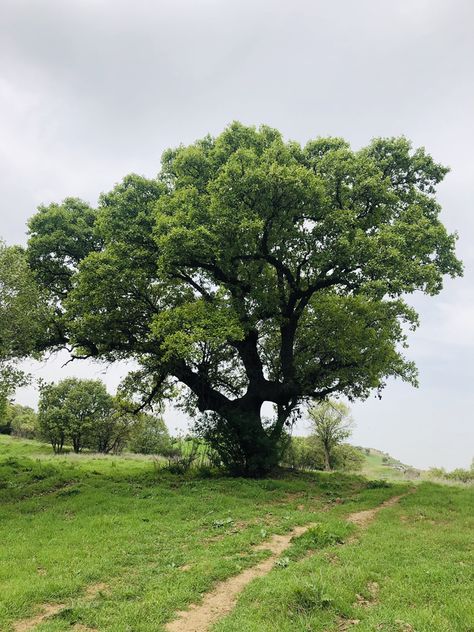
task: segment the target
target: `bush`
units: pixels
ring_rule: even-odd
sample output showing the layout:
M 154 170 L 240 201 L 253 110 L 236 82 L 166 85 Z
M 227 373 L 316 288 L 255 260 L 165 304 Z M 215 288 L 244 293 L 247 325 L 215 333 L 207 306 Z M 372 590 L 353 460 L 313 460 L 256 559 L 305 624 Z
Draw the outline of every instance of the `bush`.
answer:
M 129 444 L 129 448 L 132 452 L 144 454 L 150 454 L 167 456 L 172 448 L 171 441 L 165 422 L 161 417 L 142 413 L 136 418 L 136 422 L 131 431 L 131 435 Z
M 290 444 L 286 452 L 284 460 L 284 464 L 296 469 L 320 470 L 324 469 L 324 453 L 321 445 L 311 437 L 291 437 Z
M 3 406 L 0 403 L 0 434 L 4 434 L 9 435 L 11 434 L 11 422 L 6 413 L 7 407 L 7 405 Z
M 313 436 L 307 437 L 292 437 L 284 458 L 283 464 L 294 469 L 325 470 L 325 458 L 323 446 L 317 437 Z M 350 471 L 360 470 L 364 462 L 364 456 L 360 449 L 348 444 L 341 444 L 334 447 L 331 456 L 331 469 Z
M 445 475 L 448 480 L 451 480 L 466 483 L 474 482 L 474 471 L 460 468 L 458 468 L 450 472 Z
M 111 401 L 111 407 L 108 414 L 97 419 L 86 440 L 86 447 L 98 452 L 106 454 L 112 452 L 116 454 L 120 453 L 124 448 L 129 440 L 135 426 L 140 417 L 133 413 L 130 404 L 122 401 L 114 397 Z
M 231 475 L 241 476 L 257 476 L 271 471 L 276 468 L 287 448 L 289 437 L 283 432 L 278 441 L 266 433 L 266 429 L 257 435 L 250 433 L 246 434 L 241 432 L 242 427 L 231 428 L 225 419 L 216 413 L 208 412 L 199 416 L 194 425 L 193 434 L 201 440 L 208 448 L 209 458 L 214 466 L 222 468 Z M 252 460 L 251 451 L 259 463 L 258 468 Z M 242 450 L 242 444 L 246 444 L 246 449 Z
M 9 434 L 22 438 L 35 439 L 40 437 L 40 431 L 38 421 L 38 417 L 36 413 L 31 407 L 8 403 L 6 409 L 5 418 L 5 422 L 8 426 L 10 430 Z
M 458 468 L 448 473 L 444 468 L 433 467 L 428 470 L 428 474 L 429 478 L 450 481 L 465 483 L 470 483 L 474 482 L 474 469 L 466 469 Z
M 364 453 L 359 449 L 348 444 L 341 444 L 334 448 L 332 467 L 335 469 L 346 471 L 359 471 L 362 467 L 365 461 Z

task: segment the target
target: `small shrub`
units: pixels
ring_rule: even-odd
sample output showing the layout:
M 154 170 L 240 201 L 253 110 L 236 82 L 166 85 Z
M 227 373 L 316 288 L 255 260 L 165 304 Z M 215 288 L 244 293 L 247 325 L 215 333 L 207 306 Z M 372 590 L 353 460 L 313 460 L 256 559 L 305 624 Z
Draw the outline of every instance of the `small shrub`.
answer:
M 306 614 L 313 610 L 330 607 L 333 601 L 331 597 L 326 592 L 324 588 L 315 582 L 309 581 L 293 586 L 289 595 L 288 602 L 288 609 L 300 615 Z
M 366 483 L 366 488 L 369 489 L 388 488 L 392 487 L 392 484 L 382 479 L 373 479 L 375 480 L 371 480 Z

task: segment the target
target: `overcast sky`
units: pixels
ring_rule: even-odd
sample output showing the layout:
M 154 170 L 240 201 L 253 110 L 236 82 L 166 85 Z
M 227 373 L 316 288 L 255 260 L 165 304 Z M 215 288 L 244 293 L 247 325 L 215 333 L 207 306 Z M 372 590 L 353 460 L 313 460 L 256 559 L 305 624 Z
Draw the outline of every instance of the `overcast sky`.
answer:
M 381 401 L 375 398 L 352 406 L 357 426 L 353 443 L 380 448 L 415 466 L 468 466 L 474 454 L 474 273 L 474 217 L 472 195 L 474 163 L 474 2 L 467 0 L 133 0 L 0 0 L 0 234 L 9 243 L 25 243 L 25 222 L 38 205 L 75 195 L 95 204 L 99 193 L 110 188 L 128 172 L 155 176 L 163 149 L 219 132 L 234 118 L 248 124 L 268 124 L 281 130 L 286 137 L 303 142 L 320 135 L 345 136 L 357 149 L 375 136 L 405 135 L 453 169 L 439 189 L 445 225 L 459 232 L 458 252 L 465 262 L 465 278 L 447 282 L 444 293 L 434 298 L 415 296 L 412 301 L 421 313 L 421 328 L 411 336 L 410 357 L 417 362 L 420 373 L 420 389 L 391 381 Z M 72 374 L 102 377 L 113 390 L 125 367 L 71 366 L 61 370 L 62 358 L 33 366 L 35 375 L 54 380 Z M 171 411 L 166 415 L 170 428 L 185 427 L 185 419 Z M 16 398 L 23 403 L 36 403 L 34 390 L 23 389 Z

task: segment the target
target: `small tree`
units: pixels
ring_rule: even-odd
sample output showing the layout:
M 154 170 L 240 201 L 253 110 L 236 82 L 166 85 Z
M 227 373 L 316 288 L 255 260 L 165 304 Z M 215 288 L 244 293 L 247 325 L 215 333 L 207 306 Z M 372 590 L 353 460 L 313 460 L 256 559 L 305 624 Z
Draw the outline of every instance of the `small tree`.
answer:
M 346 471 L 352 471 L 352 472 L 361 470 L 365 462 L 364 453 L 358 448 L 346 443 L 344 443 L 335 447 L 333 454 L 333 461 L 335 469 Z
M 353 421 L 349 413 L 349 409 L 344 403 L 331 400 L 326 400 L 310 407 L 308 412 L 311 422 L 314 435 L 318 438 L 321 443 L 324 453 L 325 470 L 332 470 L 333 453 L 335 448 L 351 435 L 353 426 Z
M 133 412 L 133 407 L 130 403 L 123 400 L 118 397 L 112 397 L 110 401 L 109 409 L 105 411 L 103 415 L 96 419 L 87 441 L 87 446 L 93 450 L 102 453 L 107 454 L 111 452 L 118 453 L 122 451 L 130 437 L 137 422 L 137 416 Z
M 15 436 L 31 439 L 37 438 L 39 436 L 38 415 L 31 407 L 18 404 L 8 403 L 6 410 L 5 420 L 10 428 L 10 433 Z
M 160 454 L 166 456 L 168 455 L 172 445 L 166 424 L 162 418 L 154 415 L 141 413 L 138 417 L 135 425 L 132 431 L 130 445 L 130 449 L 134 452 L 144 454 Z
M 40 401 L 38 419 L 41 435 L 50 442 L 54 452 L 57 454 L 62 453 L 68 432 L 69 420 L 69 416 L 65 415 L 63 409 L 53 404 L 54 397 L 43 391 Z
M 77 454 L 86 445 L 90 443 L 94 434 L 95 428 L 111 415 L 113 411 L 113 399 L 108 393 L 103 383 L 99 380 L 82 380 L 75 378 L 68 378 L 56 384 L 47 384 L 42 387 L 39 405 L 39 423 L 43 434 L 51 443 L 55 452 L 61 452 L 66 440 L 71 442 L 74 450 Z
M 324 448 L 320 439 L 314 434 L 306 437 L 298 436 L 292 437 L 282 463 L 295 469 L 312 470 L 322 470 L 326 469 L 326 461 Z M 362 450 L 348 444 L 343 443 L 334 447 L 331 453 L 330 462 L 332 469 L 347 471 L 356 471 L 361 469 L 364 462 L 364 458 Z

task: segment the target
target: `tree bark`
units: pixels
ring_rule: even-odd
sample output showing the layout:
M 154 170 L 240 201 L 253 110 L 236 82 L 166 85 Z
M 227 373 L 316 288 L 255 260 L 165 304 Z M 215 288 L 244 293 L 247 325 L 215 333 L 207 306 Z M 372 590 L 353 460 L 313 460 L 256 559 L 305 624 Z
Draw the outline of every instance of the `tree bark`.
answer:
M 330 451 L 328 446 L 324 444 L 323 447 L 324 451 L 325 463 L 325 470 L 327 471 L 331 471 L 330 455 Z
M 226 463 L 234 474 L 250 477 L 260 477 L 266 475 L 278 465 L 280 457 L 280 439 L 281 433 L 272 433 L 272 429 L 266 430 L 263 426 L 261 416 L 261 400 L 248 400 L 244 399 L 235 401 L 225 410 L 218 411 L 226 430 L 223 443 L 227 440 L 231 445 L 228 450 L 229 458 L 233 459 L 234 463 Z M 216 445 L 217 452 L 221 452 L 220 446 Z

